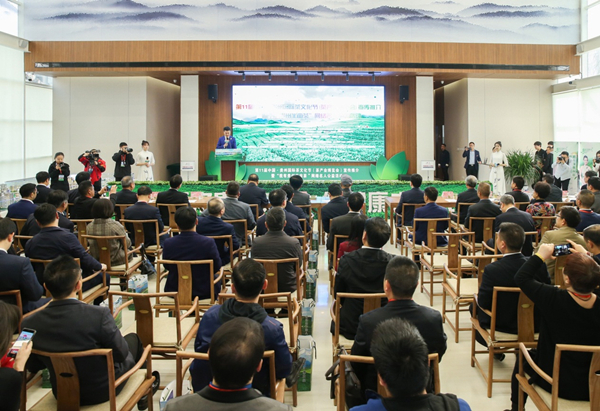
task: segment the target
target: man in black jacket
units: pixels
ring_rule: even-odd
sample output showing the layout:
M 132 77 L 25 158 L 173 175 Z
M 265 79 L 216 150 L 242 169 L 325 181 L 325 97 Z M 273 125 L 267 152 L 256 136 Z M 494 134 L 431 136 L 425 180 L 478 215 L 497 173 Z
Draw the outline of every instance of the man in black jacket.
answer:
M 469 223 L 470 217 L 496 217 L 502 213 L 499 207 L 491 201 L 489 199 L 491 188 L 488 183 L 483 182 L 479 184 L 477 192 L 480 201 L 477 203 L 470 206 L 467 213 L 464 224 L 468 229 Z M 475 242 L 479 243 L 483 241 L 483 225 L 480 221 L 476 223 L 471 228 L 475 233 Z
M 365 230 L 363 236 L 363 248 L 344 255 L 340 260 L 335 282 L 334 298 L 338 292 L 359 293 L 383 293 L 383 282 L 387 265 L 394 256 L 381 249 L 390 239 L 391 230 L 389 225 L 383 218 L 375 217 L 365 221 Z M 353 340 L 357 331 L 359 319 L 363 312 L 363 301 L 350 299 L 342 302 L 340 314 L 340 335 Z M 334 324 L 332 323 L 332 333 Z
M 281 189 L 277 189 L 269 192 L 269 200 L 273 208 L 276 207 L 282 207 L 286 217 L 286 223 L 284 229 L 285 233 L 290 236 L 298 236 L 303 234 L 303 231 L 297 216 L 287 211 L 287 195 L 285 191 Z M 266 221 L 267 215 L 263 214 L 256 222 L 256 235 L 259 236 L 265 235 L 267 231 Z
M 458 194 L 457 199 L 457 205 L 461 203 L 473 204 L 479 202 L 479 199 L 476 188 L 478 183 L 477 177 L 471 175 L 466 177 L 465 183 L 467 190 Z M 469 206 L 465 205 L 460 206 L 459 223 L 463 224 L 466 217 Z M 453 216 L 453 221 L 456 221 L 456 216 Z
M 419 305 L 412 299 L 419 280 L 419 270 L 417 266 L 411 259 L 401 256 L 396 256 L 388 264 L 385 271 L 384 284 L 384 290 L 389 302 L 383 307 L 362 315 L 359 320 L 358 330 L 351 351 L 353 355 L 366 356 L 371 356 L 371 340 L 376 326 L 389 318 L 401 318 L 410 322 L 416 327 L 427 345 L 428 353 L 438 353 L 441 359 L 447 348 L 446 339 L 440 312 L 434 309 Z M 377 391 L 377 376 L 374 366 L 355 363 L 354 368 L 361 382 L 361 388 Z
M 334 252 L 333 248 L 335 235 L 343 235 L 347 236 L 350 234 L 352 221 L 356 215 L 359 215 L 364 203 L 364 199 L 363 195 L 357 192 L 353 192 L 348 198 L 348 204 L 350 211 L 346 214 L 335 218 L 331 221 L 329 234 L 327 240 L 327 249 Z
M 181 175 L 177 174 L 172 176 L 169 181 L 170 185 L 170 189 L 166 191 L 158 193 L 156 200 L 156 204 L 187 204 L 189 207 L 189 198 L 187 194 L 178 190 L 181 188 L 183 181 Z M 160 213 L 162 219 L 165 224 L 170 224 L 168 207 L 161 206 L 163 207 L 159 207 Z
M 120 150 L 113 155 L 112 159 L 115 163 L 115 167 L 114 176 L 116 181 L 121 181 L 122 178 L 126 176 L 131 176 L 131 165 L 135 164 L 135 159 L 131 153 L 132 149 L 128 149 L 127 143 L 121 141 L 120 146 Z
M 121 218 L 121 212 L 119 207 L 116 207 L 116 205 L 134 205 L 137 201 L 137 196 L 134 191 L 135 187 L 135 184 L 131 176 L 126 176 L 121 179 L 121 184 L 122 190 L 117 193 L 110 196 L 110 199 L 115 207 L 115 218 L 118 222 Z
M 333 183 L 328 187 L 328 191 L 330 199 L 329 203 L 323 206 L 321 212 L 322 224 L 323 230 L 327 233 L 329 233 L 330 220 L 338 216 L 347 214 L 349 210 L 346 198 L 342 197 L 342 190 L 341 185 L 337 183 Z
M 306 230 L 305 232 L 303 222 L 300 222 L 301 227 L 305 233 L 311 231 L 310 220 L 307 216 L 302 209 L 293 204 L 293 199 L 295 195 L 292 186 L 288 184 L 284 184 L 281 188 L 286 194 L 287 198 L 285 208 L 286 211 L 296 216 L 299 220 L 303 219 L 307 220 L 306 223 Z
M 296 205 L 311 205 L 310 197 L 309 193 L 303 191 L 299 191 L 302 186 L 303 182 L 303 178 L 299 175 L 292 175 L 289 180 L 290 184 L 294 190 L 294 198 L 293 203 Z M 310 212 L 306 210 L 307 214 Z
M 92 219 L 92 209 L 93 205 L 100 197 L 100 195 L 95 194 L 93 185 L 88 179 L 79 184 L 79 195 L 70 211 L 70 219 Z M 116 194 L 116 185 L 113 185 L 110 190 L 110 194 Z M 100 192 L 102 194 L 107 191 L 105 187 Z
M 79 196 L 79 192 L 78 188 L 80 183 L 87 180 L 90 180 L 90 173 L 85 171 L 77 173 L 77 174 L 75 178 L 75 182 L 77 183 L 77 187 L 73 189 L 71 189 L 67 191 L 68 199 L 68 203 L 73 204 L 74 204 L 76 200 Z
M 41 204 L 47 202 L 48 195 L 52 191 L 49 187 L 50 183 L 50 174 L 44 171 L 36 173 L 37 189 L 37 197 L 32 201 L 36 204 Z
M 544 165 L 542 169 L 544 173 L 552 175 L 553 173 L 553 154 L 554 146 L 553 141 L 549 141 L 547 145 L 545 161 L 544 160 Z
M 148 203 L 152 190 L 147 186 L 140 186 L 137 192 L 138 201 L 133 205 L 125 210 L 124 215 L 124 219 L 129 220 L 157 220 L 159 228 L 159 236 L 164 230 L 164 224 L 159 211 L 158 208 L 153 206 Z M 157 245 L 156 230 L 154 223 L 144 223 L 144 243 L 145 247 Z M 132 223 L 126 223 L 126 228 L 133 242 L 136 240 L 133 236 L 134 231 Z M 162 235 L 160 237 L 161 245 L 166 236 Z
M 422 181 L 422 177 L 418 174 L 412 174 L 410 178 L 410 185 L 411 189 L 406 191 L 402 192 L 399 203 L 395 211 L 398 219 L 397 222 L 398 225 L 411 226 L 413 221 L 415 208 L 411 207 L 405 208 L 406 215 L 402 215 L 403 204 L 424 204 L 424 192 L 420 188 Z
M 448 181 L 449 179 L 449 174 L 448 172 L 450 160 L 450 154 L 446 149 L 446 144 L 441 144 L 441 148 L 440 155 L 438 162 L 438 168 L 439 166 L 442 172 L 442 180 L 444 181 Z
M 59 216 L 58 227 L 68 230 L 72 233 L 74 230 L 74 224 L 70 219 L 66 217 L 64 213 L 67 207 L 67 194 L 61 190 L 54 190 L 49 194 L 47 203 L 55 206 Z M 33 213 L 28 218 L 22 230 L 21 235 L 28 236 L 33 236 L 39 233 L 41 229 L 38 224 Z M 23 246 L 25 246 L 27 240 L 21 240 Z
M 524 178 L 521 176 L 515 176 L 512 180 L 511 187 L 512 191 L 505 193 L 510 195 L 514 198 L 515 202 L 520 202 L 529 203 L 530 199 L 528 195 L 522 192 L 525 182 Z M 520 208 L 523 211 L 525 211 L 526 205 Z
M 248 180 L 246 185 L 240 187 L 240 195 L 238 200 L 243 202 L 247 204 L 254 204 L 258 205 L 259 216 L 263 216 L 264 212 L 263 208 L 268 206 L 269 202 L 267 198 L 265 189 L 258 187 L 259 179 L 258 175 L 253 173 L 249 175 Z
M 497 215 L 494 226 L 494 233 L 498 233 L 502 223 L 514 223 L 518 225 L 526 232 L 532 232 L 536 231 L 535 224 L 532 215 L 526 212 L 520 210 L 515 207 L 514 198 L 509 194 L 505 194 L 500 199 L 500 208 L 503 214 Z M 533 240 L 531 235 L 526 235 L 522 250 L 523 255 L 530 257 L 533 253 Z M 494 247 L 495 241 L 495 235 L 488 242 L 489 247 Z
M 562 189 L 554 184 L 555 180 L 554 176 L 550 174 L 547 174 L 543 176 L 542 180 L 550 185 L 551 189 L 550 193 L 544 200 L 547 202 L 562 202 Z M 532 198 L 531 203 L 535 202 Z

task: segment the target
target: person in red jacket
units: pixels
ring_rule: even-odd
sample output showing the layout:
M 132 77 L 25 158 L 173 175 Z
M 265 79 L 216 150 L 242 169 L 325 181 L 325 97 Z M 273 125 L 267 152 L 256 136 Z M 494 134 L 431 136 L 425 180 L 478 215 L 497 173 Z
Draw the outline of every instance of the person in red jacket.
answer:
M 98 192 L 101 190 L 101 179 L 102 174 L 106 169 L 106 162 L 100 158 L 99 150 L 94 149 L 85 152 L 79 156 L 78 161 L 82 163 L 85 167 L 85 171 L 90 173 L 90 179 L 94 186 L 95 191 Z

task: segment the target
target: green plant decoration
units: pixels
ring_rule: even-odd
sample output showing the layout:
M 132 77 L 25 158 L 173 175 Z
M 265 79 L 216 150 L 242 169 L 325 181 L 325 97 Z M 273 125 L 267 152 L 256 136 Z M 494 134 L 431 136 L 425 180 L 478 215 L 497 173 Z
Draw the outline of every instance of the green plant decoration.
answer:
M 219 181 L 221 178 L 221 168 L 220 161 L 216 159 L 215 152 L 211 151 L 209 155 L 209 159 L 205 161 L 205 166 L 207 175 L 215 175 L 219 176 Z M 235 180 L 239 181 L 244 180 L 246 175 L 247 171 L 246 165 L 239 165 L 239 161 L 236 160 L 235 175 Z
M 242 165 L 240 166 L 238 161 L 236 161 L 236 170 L 235 179 L 238 181 L 245 180 L 246 175 L 247 171 L 246 169 L 246 165 Z
M 399 174 L 407 174 L 410 162 L 406 158 L 406 153 L 403 151 L 398 153 L 388 160 L 382 154 L 377 161 L 376 165 L 370 165 L 370 171 L 371 177 L 375 180 L 397 180 Z
M 538 170 L 534 167 L 535 163 L 535 158 L 530 151 L 512 150 L 507 153 L 508 167 L 505 168 L 505 176 L 507 184 L 510 185 L 510 183 L 515 176 L 522 176 L 524 179 L 526 184 L 530 186 L 534 184 L 538 176 Z

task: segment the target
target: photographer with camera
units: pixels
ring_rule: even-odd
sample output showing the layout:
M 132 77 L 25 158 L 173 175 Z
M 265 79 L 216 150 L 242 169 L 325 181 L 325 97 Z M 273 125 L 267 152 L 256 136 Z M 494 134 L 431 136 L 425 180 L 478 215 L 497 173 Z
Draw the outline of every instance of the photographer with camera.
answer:
M 82 163 L 85 167 L 85 171 L 90 173 L 90 180 L 94 186 L 94 190 L 97 192 L 101 191 L 101 177 L 102 173 L 106 170 L 106 162 L 100 158 L 100 150 L 93 149 L 83 153 L 83 154 L 78 157 L 78 161 Z
M 116 181 L 121 181 L 122 178 L 126 176 L 131 176 L 131 165 L 135 164 L 135 160 L 132 154 L 133 149 L 128 147 L 127 143 L 121 141 L 120 146 L 120 150 L 112 156 L 112 160 L 115 161 L 115 166 L 114 177 Z
M 61 190 L 67 192 L 69 191 L 69 184 L 67 179 L 70 174 L 70 169 L 68 164 L 64 162 L 64 153 L 60 152 L 56 152 L 54 159 L 55 160 L 49 167 L 48 172 L 51 182 L 49 187 L 53 190 Z
M 555 185 L 560 188 L 564 191 L 568 191 L 572 170 L 572 166 L 569 161 L 569 152 L 563 151 L 557 159 L 554 169 Z

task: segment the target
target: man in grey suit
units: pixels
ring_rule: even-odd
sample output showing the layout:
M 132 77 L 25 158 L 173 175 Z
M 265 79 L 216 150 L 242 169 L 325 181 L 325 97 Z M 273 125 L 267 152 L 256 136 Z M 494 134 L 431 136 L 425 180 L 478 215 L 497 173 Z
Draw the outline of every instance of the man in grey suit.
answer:
M 302 267 L 303 258 L 302 249 L 298 240 L 287 235 L 283 230 L 286 223 L 286 214 L 282 207 L 272 207 L 266 215 L 266 225 L 268 232 L 264 235 L 256 238 L 253 243 L 251 251 L 251 257 L 255 259 L 276 259 L 299 258 L 300 267 Z M 296 291 L 296 263 L 284 263 L 279 265 L 278 276 L 278 292 L 292 292 Z
M 240 186 L 238 182 L 233 181 L 228 184 L 226 192 L 226 196 L 223 200 L 225 207 L 225 212 L 222 217 L 223 220 L 238 220 L 242 219 L 247 221 L 247 229 L 250 230 L 256 226 L 256 223 L 253 212 L 249 205 L 238 200 L 240 193 Z M 246 244 L 246 235 L 243 224 L 234 224 L 236 234 L 241 244 Z M 205 217 L 209 216 L 208 208 L 201 213 Z
M 327 249 L 333 252 L 333 248 L 335 235 L 350 235 L 351 223 L 354 217 L 359 214 L 364 202 L 364 197 L 358 191 L 353 193 L 348 196 L 348 204 L 350 211 L 344 215 L 336 217 L 330 222 L 330 230 L 327 241 Z
M 220 326 L 212 336 L 209 352 L 209 362 L 213 377 L 212 383 L 195 394 L 191 394 L 175 398 L 169 401 L 166 406 L 166 411 L 190 411 L 194 410 L 231 411 L 243 410 L 248 411 L 291 411 L 291 406 L 279 402 L 273 399 L 262 396 L 260 392 L 250 387 L 255 374 L 263 365 L 262 357 L 265 349 L 264 332 L 259 322 L 245 317 L 237 317 Z

